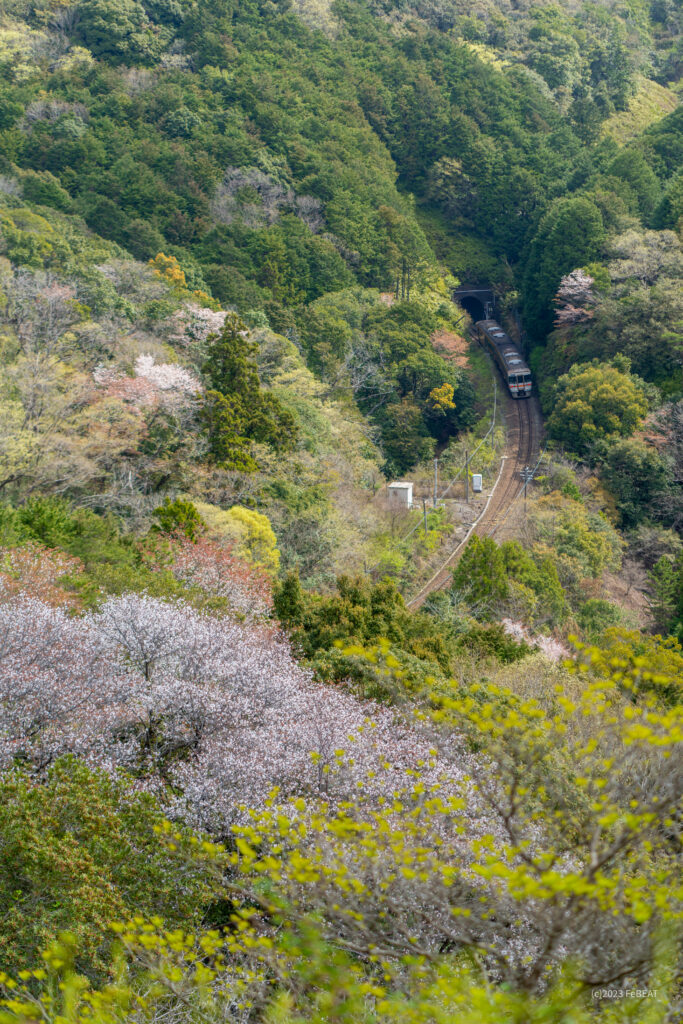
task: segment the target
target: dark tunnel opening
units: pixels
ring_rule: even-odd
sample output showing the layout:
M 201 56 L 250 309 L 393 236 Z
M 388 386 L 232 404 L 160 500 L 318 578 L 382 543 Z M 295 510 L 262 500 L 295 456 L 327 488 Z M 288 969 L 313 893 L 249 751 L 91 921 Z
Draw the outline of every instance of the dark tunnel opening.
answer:
M 459 303 L 462 307 L 470 316 L 474 323 L 485 318 L 485 310 L 484 306 L 480 300 L 473 296 L 465 296 L 458 299 Z

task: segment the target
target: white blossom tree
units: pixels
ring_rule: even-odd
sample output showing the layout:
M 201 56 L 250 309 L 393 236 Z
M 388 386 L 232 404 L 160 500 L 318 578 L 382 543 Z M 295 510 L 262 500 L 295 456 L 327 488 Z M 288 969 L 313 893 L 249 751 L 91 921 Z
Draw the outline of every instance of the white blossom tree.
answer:
M 588 321 L 593 315 L 590 307 L 595 304 L 596 298 L 593 291 L 594 279 L 584 270 L 579 268 L 564 276 L 561 280 L 555 299 L 556 311 L 555 322 L 556 326 L 570 326 Z

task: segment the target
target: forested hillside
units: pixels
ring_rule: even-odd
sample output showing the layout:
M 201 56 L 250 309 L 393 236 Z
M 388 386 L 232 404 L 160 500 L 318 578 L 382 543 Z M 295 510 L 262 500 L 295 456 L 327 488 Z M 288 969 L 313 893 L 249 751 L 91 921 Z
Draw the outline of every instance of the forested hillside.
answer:
M 361 1024 L 609 1024 L 681 1021 L 681 829 L 683 774 L 683 155 L 681 4 L 673 0 L 536 0 L 0 0 L 0 1023 Z M 474 530 L 513 444 L 517 407 L 470 329 L 485 307 L 454 297 L 464 283 L 492 290 L 496 314 L 530 363 L 543 431 L 526 486 L 485 532 Z M 413 510 L 391 501 L 387 484 L 403 478 L 415 486 Z M 416 611 L 412 600 L 439 576 L 449 577 Z M 484 475 L 484 496 L 470 489 L 473 471 Z

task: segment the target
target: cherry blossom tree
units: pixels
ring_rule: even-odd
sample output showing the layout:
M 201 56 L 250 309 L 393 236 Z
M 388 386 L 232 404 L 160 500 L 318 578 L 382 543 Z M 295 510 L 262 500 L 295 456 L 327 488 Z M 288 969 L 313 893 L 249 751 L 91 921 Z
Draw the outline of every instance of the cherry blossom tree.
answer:
M 21 593 L 28 593 L 50 605 L 66 608 L 75 608 L 79 605 L 76 595 L 67 591 L 61 584 L 61 578 L 67 575 L 75 576 L 82 570 L 82 562 L 77 558 L 69 556 L 61 551 L 46 549 L 35 542 L 21 547 L 0 548 L 0 601 L 4 602 Z
M 182 603 L 170 603 L 134 593 L 107 599 L 99 610 L 77 618 L 24 594 L 0 606 L 0 700 L 5 710 L 0 749 L 5 760 L 17 754 L 41 767 L 63 752 L 76 751 L 102 767 L 133 769 L 146 787 L 155 790 L 171 786 L 177 795 L 172 810 L 219 833 L 244 814 L 239 808 L 262 806 L 274 785 L 286 796 L 315 793 L 335 802 L 352 798 L 360 786 L 374 799 L 419 765 L 430 762 L 433 738 L 393 710 L 358 700 L 347 691 L 318 685 L 294 660 L 287 643 L 266 626 L 204 614 Z M 449 759 L 431 768 L 434 780 L 448 769 Z
M 555 326 L 570 326 L 587 321 L 592 318 L 593 314 L 589 307 L 595 304 L 596 298 L 593 291 L 594 279 L 584 270 L 579 268 L 564 276 L 561 280 L 555 299 L 556 311 Z
M 175 312 L 168 323 L 169 339 L 176 347 L 186 347 L 204 344 L 209 336 L 221 333 L 228 312 L 222 310 L 216 311 L 192 303 L 188 303 Z
M 100 365 L 93 371 L 93 379 L 96 385 L 108 397 L 118 399 L 140 409 L 160 406 L 170 411 L 178 411 L 184 407 L 193 407 L 193 400 L 202 390 L 202 385 L 191 371 L 177 364 L 156 363 L 152 355 L 138 355 L 134 368 L 135 376 L 131 377 L 111 367 Z
M 52 607 L 37 599 L 22 595 L 0 605 L 0 706 L 3 710 L 0 725 L 0 764 L 7 764 L 18 757 L 41 768 L 65 751 L 90 752 L 115 725 L 118 709 L 135 695 L 135 681 L 124 661 L 110 657 L 88 619 L 71 618 L 65 609 Z
M 525 643 L 543 653 L 548 660 L 555 663 L 570 658 L 571 652 L 567 647 L 554 637 L 541 634 L 533 635 L 522 622 L 504 618 L 502 624 L 505 633 L 520 643 Z
M 173 559 L 170 567 L 176 579 L 191 586 L 196 586 L 206 593 L 219 598 L 224 598 L 235 614 L 249 618 L 262 618 L 272 607 L 271 582 L 267 575 L 234 555 L 230 547 L 222 546 L 203 536 L 194 541 L 179 537 L 174 544 Z
M 93 380 L 98 389 L 102 391 L 105 397 L 121 401 L 138 410 L 153 408 L 159 403 L 159 391 L 154 382 L 143 376 L 139 377 L 130 377 L 110 367 L 98 366 L 93 372 Z
M 139 355 L 134 366 L 136 378 L 143 378 L 155 385 L 157 389 L 163 392 L 178 392 L 185 395 L 194 395 L 202 390 L 202 386 L 198 379 L 188 370 L 176 364 L 156 364 L 152 355 Z
M 660 824 L 673 828 L 672 808 L 681 795 L 680 750 L 675 751 L 677 719 L 621 698 L 616 680 L 604 703 L 605 679 L 567 701 L 567 720 L 556 714 L 556 693 L 547 696 L 548 709 L 486 687 L 445 703 L 434 720 L 356 698 L 346 688 L 318 685 L 293 658 L 287 642 L 266 626 L 202 612 L 188 605 L 131 593 L 107 598 L 98 609 L 78 617 L 22 593 L 0 603 L 0 759 L 6 764 L 19 757 L 40 771 L 61 753 L 72 751 L 109 770 L 128 768 L 143 787 L 166 801 L 167 812 L 224 837 L 235 827 L 275 869 L 292 907 L 316 911 L 330 928 L 330 938 L 366 954 L 390 958 L 414 952 L 427 958 L 461 947 L 479 950 L 492 973 L 532 991 L 560 959 L 581 952 L 594 979 L 621 978 L 648 963 L 656 921 L 643 917 L 641 889 L 629 887 L 623 868 L 638 858 L 640 836 L 667 846 Z M 556 767 L 592 758 L 614 760 L 603 792 L 601 775 L 558 772 Z M 605 910 L 598 872 L 608 879 L 611 901 Z M 260 873 L 250 888 L 256 907 L 263 894 Z M 539 816 L 538 800 L 554 811 Z M 473 752 L 486 735 L 486 751 Z M 613 830 L 600 817 L 608 811 Z

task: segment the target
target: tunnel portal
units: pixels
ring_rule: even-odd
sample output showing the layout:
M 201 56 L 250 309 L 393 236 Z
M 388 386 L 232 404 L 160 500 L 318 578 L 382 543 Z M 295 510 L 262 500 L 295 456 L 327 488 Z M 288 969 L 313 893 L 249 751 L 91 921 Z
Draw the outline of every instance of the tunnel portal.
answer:
M 471 285 L 462 285 L 453 291 L 452 296 L 453 301 L 457 302 L 470 316 L 473 322 L 484 319 L 495 318 L 495 297 L 493 291 L 485 286 Z

